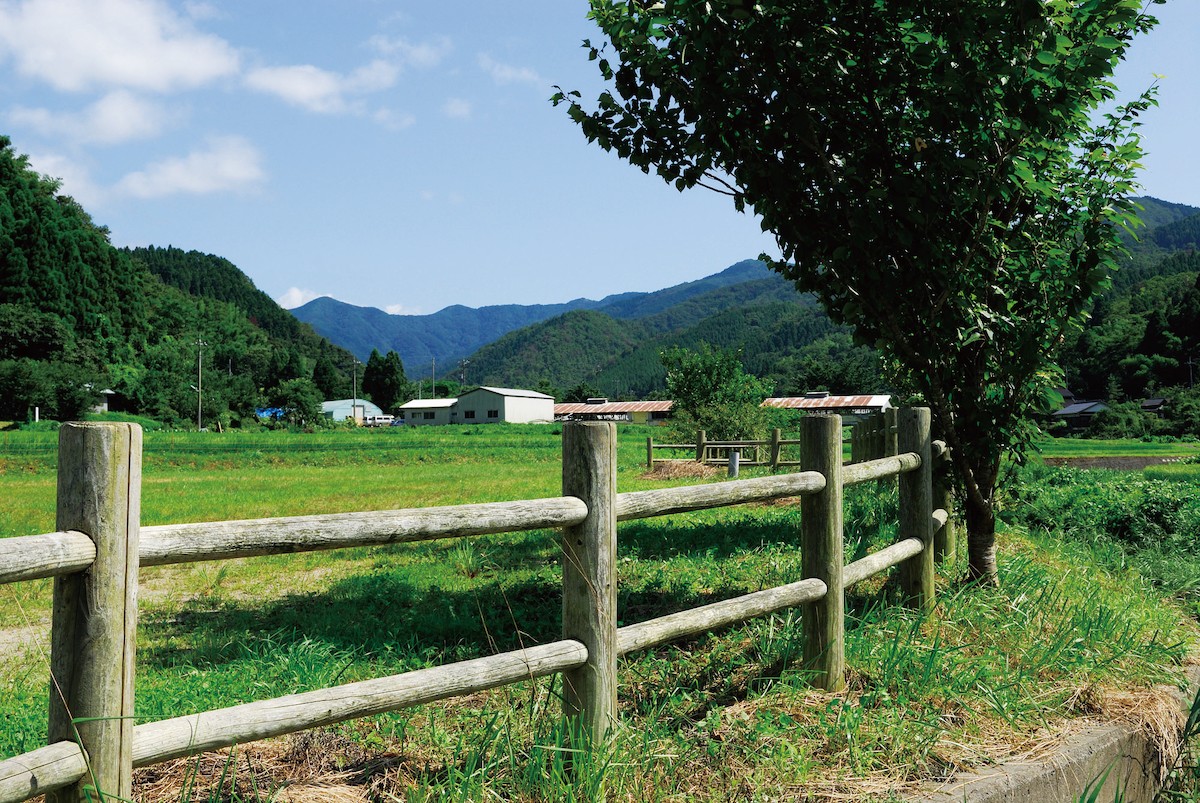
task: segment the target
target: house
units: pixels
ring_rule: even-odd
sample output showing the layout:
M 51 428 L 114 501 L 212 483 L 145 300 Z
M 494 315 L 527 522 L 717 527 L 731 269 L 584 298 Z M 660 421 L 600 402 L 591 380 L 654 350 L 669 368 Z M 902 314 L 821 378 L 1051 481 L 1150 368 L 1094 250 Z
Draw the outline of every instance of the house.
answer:
M 890 395 L 831 395 L 827 392 L 807 392 L 804 396 L 794 397 L 779 397 L 766 399 L 760 406 L 781 409 L 797 409 L 812 413 L 838 414 L 847 417 L 864 417 L 873 413 L 881 412 L 892 407 Z
M 650 400 L 644 401 L 610 402 L 605 398 L 589 398 L 586 402 L 554 404 L 554 420 L 559 421 L 612 421 L 659 425 L 664 423 L 669 418 L 674 402 Z
M 366 416 L 380 416 L 384 413 L 378 406 L 369 401 L 361 398 L 357 399 L 345 399 L 326 401 L 322 402 L 322 411 L 325 416 L 336 422 L 344 421 L 353 417 L 356 423 L 361 424 Z
M 415 426 L 430 425 L 444 425 L 456 422 L 453 416 L 455 404 L 459 401 L 453 397 L 442 399 L 418 399 L 409 401 L 399 407 L 399 412 L 404 418 L 406 424 Z
M 462 424 L 483 423 L 530 423 L 549 422 L 554 420 L 554 400 L 551 396 L 531 390 L 491 387 L 484 386 L 460 395 L 452 415 L 453 422 Z
M 1069 432 L 1077 432 L 1086 429 L 1094 416 L 1098 413 L 1109 408 L 1103 402 L 1095 401 L 1078 401 L 1068 405 L 1052 414 L 1052 420 L 1065 422 Z
M 1140 407 L 1143 412 L 1153 414 L 1161 418 L 1166 414 L 1166 409 L 1168 406 L 1168 400 L 1160 397 L 1144 399 L 1140 404 Z

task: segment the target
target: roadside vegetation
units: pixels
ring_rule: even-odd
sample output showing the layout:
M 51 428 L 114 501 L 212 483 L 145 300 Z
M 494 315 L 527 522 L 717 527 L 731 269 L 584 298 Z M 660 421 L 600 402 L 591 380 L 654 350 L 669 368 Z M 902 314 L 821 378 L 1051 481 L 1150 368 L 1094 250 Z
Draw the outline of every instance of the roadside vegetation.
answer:
M 1175 682 L 1196 638 L 1188 616 L 1165 597 L 1178 590 L 1147 565 L 1117 559 L 1113 546 L 1051 525 L 1054 472 L 1030 469 L 1019 500 L 1034 512 L 1009 524 L 1000 549 L 1001 587 L 962 587 L 963 564 L 941 567 L 937 611 L 925 617 L 896 605 L 890 584 L 876 579 L 851 590 L 848 617 L 849 690 L 836 696 L 809 689 L 798 661 L 803 649 L 798 615 L 779 616 L 628 657 L 621 669 L 621 726 L 608 750 L 585 758 L 567 752 L 554 682 L 529 683 L 238 749 L 231 755 L 141 770 L 138 797 L 160 801 L 194 795 L 263 800 L 284 783 L 291 799 L 317 794 L 407 800 L 647 800 L 888 799 L 922 782 L 1010 757 L 1043 755 L 1091 718 L 1127 719 L 1149 728 L 1167 704 L 1153 684 Z M 146 569 L 142 574 L 137 716 L 150 720 L 484 655 L 558 637 L 560 554 L 552 531 L 464 540 Z M 146 433 L 143 524 L 421 506 L 557 495 L 559 491 L 560 428 L 494 426 L 261 434 Z M 634 521 L 619 528 L 620 610 L 625 624 L 799 578 L 798 505 L 783 503 Z M 32 749 L 44 740 L 50 580 L 0 588 L 0 757 Z M 0 536 L 53 530 L 54 434 L 5 432 L 0 470 Z M 851 488 L 846 517 L 848 559 L 892 539 L 896 498 L 873 487 Z M 643 428 L 620 428 L 618 484 L 623 491 L 712 479 L 645 475 Z

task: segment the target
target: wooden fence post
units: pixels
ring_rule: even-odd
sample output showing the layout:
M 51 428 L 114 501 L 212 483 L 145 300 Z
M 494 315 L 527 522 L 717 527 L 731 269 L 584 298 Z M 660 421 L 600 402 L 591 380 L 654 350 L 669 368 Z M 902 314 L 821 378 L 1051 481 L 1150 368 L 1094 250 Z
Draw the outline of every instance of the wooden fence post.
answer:
M 653 471 L 654 467 L 653 442 L 652 436 L 648 436 L 646 440 L 647 468 L 648 471 Z
M 954 521 L 953 496 L 951 476 L 951 460 L 948 446 L 947 446 L 935 460 L 933 487 L 933 497 L 932 506 L 936 509 L 944 509 L 947 515 L 945 524 L 934 533 L 934 560 L 939 563 L 954 559 L 956 554 L 956 534 Z
M 79 741 L 88 760 L 88 773 L 75 785 L 47 794 L 49 803 L 132 799 L 132 760 L 134 657 L 136 634 L 142 434 L 140 426 L 123 423 L 67 423 L 60 428 L 56 528 L 60 531 L 82 531 L 96 544 L 96 560 L 83 572 L 56 578 L 54 586 L 48 742 Z
M 881 457 L 895 456 L 898 452 L 898 434 L 897 429 L 898 423 L 897 410 L 894 408 L 889 408 L 883 412 L 883 444 Z
M 778 468 L 781 456 L 782 441 L 782 433 L 780 428 L 772 428 L 770 448 L 770 465 L 773 470 Z
M 801 497 L 802 577 L 820 579 L 827 585 L 827 592 L 821 600 L 803 606 L 804 666 L 814 672 L 813 685 L 835 692 L 844 687 L 845 657 L 844 651 L 843 508 L 841 417 L 836 415 L 812 415 L 801 420 L 801 450 L 802 470 L 819 472 L 827 478 L 824 491 Z
M 704 430 L 698 430 L 696 444 L 696 461 L 704 464 L 706 457 L 706 442 L 707 444 L 706 433 Z
M 933 544 L 932 467 L 930 423 L 930 412 L 928 408 L 902 408 L 897 415 L 899 430 L 898 447 L 901 453 L 916 452 L 920 458 L 920 465 L 917 469 L 901 474 L 899 478 L 899 540 L 918 538 L 926 545 L 921 553 L 900 564 L 900 582 L 907 604 L 923 610 L 931 610 L 935 603 Z
M 614 423 L 582 422 L 563 426 L 563 495 L 581 498 L 588 506 L 588 516 L 581 524 L 563 529 L 563 638 L 582 642 L 588 650 L 587 664 L 564 673 L 563 705 L 566 718 L 578 718 L 582 734 L 594 745 L 604 739 L 616 716 L 616 673 L 617 661 L 616 622 L 616 431 Z
M 861 442 L 862 425 L 861 421 L 856 421 L 851 427 L 851 454 L 850 463 L 858 463 L 862 461 Z

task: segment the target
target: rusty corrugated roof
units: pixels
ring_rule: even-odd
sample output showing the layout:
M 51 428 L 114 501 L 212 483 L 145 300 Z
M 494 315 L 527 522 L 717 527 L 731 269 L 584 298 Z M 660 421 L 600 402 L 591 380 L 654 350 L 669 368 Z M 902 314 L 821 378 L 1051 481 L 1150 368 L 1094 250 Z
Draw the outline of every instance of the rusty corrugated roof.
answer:
M 860 409 L 873 408 L 881 410 L 891 408 L 890 397 L 885 395 L 846 395 L 840 396 L 828 395 L 830 396 L 808 397 L 804 396 L 767 398 L 760 406 L 787 409 L 825 410 L 846 409 Z
M 562 415 L 590 413 L 595 414 L 613 414 L 643 412 L 669 412 L 673 406 L 673 401 L 652 401 L 607 402 L 602 404 L 572 403 L 563 403 L 554 405 L 554 414 L 558 416 Z

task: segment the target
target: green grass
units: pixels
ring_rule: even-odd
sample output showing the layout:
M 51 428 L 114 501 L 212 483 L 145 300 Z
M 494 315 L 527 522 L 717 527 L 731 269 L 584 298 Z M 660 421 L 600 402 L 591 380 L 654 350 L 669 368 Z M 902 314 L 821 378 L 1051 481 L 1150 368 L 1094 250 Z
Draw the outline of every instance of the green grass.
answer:
M 1074 438 L 1042 438 L 1035 443 L 1035 447 L 1042 457 L 1061 458 L 1134 456 L 1141 457 L 1186 457 L 1200 455 L 1200 442 L 1173 442 L 1163 443 L 1134 440 L 1109 440 Z
M 559 688 L 548 679 L 339 726 L 288 743 L 330 774 L 355 769 L 401 800 L 762 800 L 834 792 L 882 800 L 918 781 L 1000 758 L 1058 720 L 1095 712 L 1104 687 L 1174 680 L 1193 632 L 1140 574 L 1121 568 L 1088 543 L 1016 525 L 1002 540 L 1000 589 L 961 588 L 961 566 L 945 567 L 939 578 L 939 607 L 927 617 L 897 606 L 891 584 L 875 578 L 849 595 L 847 646 L 850 689 L 839 696 L 812 691 L 799 664 L 803 641 L 798 614 L 778 615 L 632 656 L 622 662 L 620 723 L 613 743 L 592 756 L 573 755 L 557 715 Z M 150 720 L 484 655 L 558 638 L 561 576 L 554 532 L 542 531 L 470 539 L 156 568 L 142 571 L 137 687 L 137 716 Z M 240 435 L 147 433 L 142 518 L 146 524 L 418 506 L 554 495 L 559 492 L 559 434 L 554 427 L 460 427 L 389 432 Z M 801 578 L 798 506 L 777 503 L 628 522 L 619 527 L 619 611 L 623 625 Z M 44 740 L 47 676 L 44 656 L 27 641 L 0 665 L 0 757 L 32 749 Z M 8 455 L 0 482 L 0 526 L 6 536 L 53 529 L 53 440 L 32 432 L 26 453 Z M 847 555 L 855 557 L 892 539 L 896 515 L 894 494 L 878 496 L 873 484 L 848 490 Z M 49 580 L 0 588 L 0 624 L 9 628 L 48 616 Z M 628 490 L 672 484 L 644 478 L 644 429 L 622 428 L 617 487 Z

